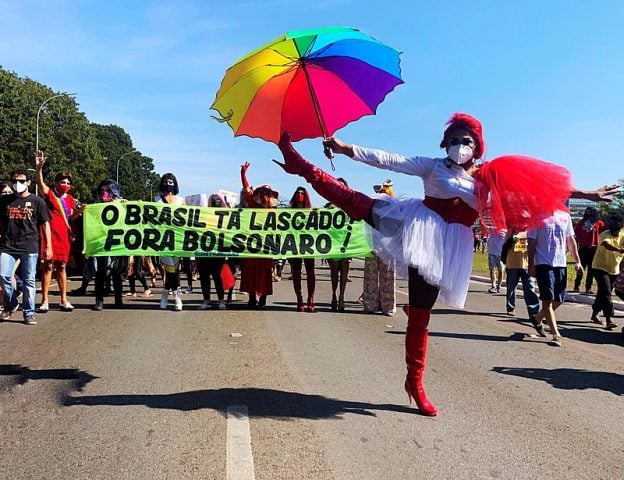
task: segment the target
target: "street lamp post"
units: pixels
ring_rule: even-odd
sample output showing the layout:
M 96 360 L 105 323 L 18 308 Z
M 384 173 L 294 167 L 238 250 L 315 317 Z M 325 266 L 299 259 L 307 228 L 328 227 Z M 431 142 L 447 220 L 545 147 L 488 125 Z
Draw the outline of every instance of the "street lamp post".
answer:
M 56 98 L 62 97 L 64 96 L 71 97 L 76 95 L 76 93 L 62 93 L 50 97 L 46 99 L 43 103 L 41 103 L 38 109 L 36 119 L 36 151 L 40 150 L 39 149 L 39 122 L 40 114 L 44 106 L 50 101 Z
M 37 153 L 39 150 L 39 121 L 41 112 L 44 106 L 50 101 L 56 98 L 63 97 L 63 96 L 70 97 L 77 95 L 74 93 L 69 93 L 65 92 L 60 94 L 54 95 L 48 98 L 41 103 L 38 109 L 36 119 L 36 147 L 35 149 Z M 38 195 L 38 186 L 39 185 L 35 184 L 36 195 Z
M 116 169 L 116 181 L 119 187 L 121 188 L 121 186 L 119 183 L 119 165 L 121 160 L 128 155 L 135 153 L 136 151 L 134 148 L 133 150 L 125 153 L 117 160 Z
M 155 178 L 150 184 L 150 198 L 149 200 L 150 202 L 153 201 L 154 198 L 153 193 L 153 188 L 154 184 L 158 181 L 160 181 L 160 178 Z

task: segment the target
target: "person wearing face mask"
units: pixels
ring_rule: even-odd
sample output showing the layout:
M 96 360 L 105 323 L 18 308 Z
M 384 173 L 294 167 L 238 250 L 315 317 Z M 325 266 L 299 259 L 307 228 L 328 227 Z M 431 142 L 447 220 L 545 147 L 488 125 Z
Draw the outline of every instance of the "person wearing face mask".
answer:
M 225 295 L 222 278 L 221 274 L 225 263 L 225 257 L 204 257 L 200 256 L 196 258 L 196 263 L 200 278 L 200 283 L 203 299 L 202 303 L 198 307 L 199 310 L 207 310 L 211 308 L 210 296 L 211 290 L 211 277 L 214 284 L 215 291 L 217 295 L 217 301 L 216 308 L 220 310 L 226 310 Z M 211 195 L 208 200 L 208 206 L 214 208 L 230 208 L 226 200 L 220 195 L 216 193 Z
M 164 270 L 164 286 L 160 302 L 160 309 L 167 309 L 169 292 L 174 294 L 174 311 L 182 311 L 183 308 L 180 285 L 180 269 L 181 257 L 160 257 L 160 262 Z M 159 189 L 160 194 L 158 201 L 174 205 L 185 205 L 184 197 L 178 196 L 179 188 L 176 177 L 171 173 L 165 173 L 161 178 Z
M 245 292 L 249 295 L 248 306 L 251 309 L 262 309 L 266 308 L 267 296 L 273 293 L 273 283 L 272 279 L 273 261 L 271 258 L 243 258 L 240 263 L 241 273 L 240 291 Z M 277 207 L 278 192 L 274 191 L 271 186 L 266 184 L 253 189 L 250 184 L 247 178 L 247 171 L 250 165 L 248 161 L 241 165 L 241 180 L 244 192 L 243 199 L 244 206 L 248 208 L 273 208 Z
M 61 311 L 71 312 L 74 308 L 67 298 L 67 285 L 66 264 L 69 259 L 71 244 L 74 237 L 71 227 L 71 220 L 83 210 L 76 210 L 76 200 L 70 193 L 73 177 L 68 172 L 59 172 L 55 177 L 54 187 L 50 188 L 45 182 L 43 176 L 43 167 L 47 161 L 42 151 L 37 151 L 35 161 L 36 165 L 35 174 L 40 193 L 46 201 L 50 214 L 52 258 L 45 260 L 42 254 L 42 274 L 41 279 L 42 299 L 39 309 L 39 313 L 46 313 L 49 309 L 49 290 L 53 271 L 55 272 L 60 294 L 60 302 L 59 307 Z M 46 248 L 45 242 L 42 242 L 42 248 Z
M 409 280 L 409 304 L 403 308 L 408 316 L 405 344 L 407 371 L 405 389 L 410 400 L 414 399 L 423 415 L 435 416 L 438 410 L 427 398 L 423 385 L 428 339 L 428 326 L 432 308 L 438 299 L 449 306 L 462 308 L 466 299 L 472 266 L 473 237 L 471 228 L 478 216 L 487 206 L 495 225 L 526 228 L 527 222 L 539 222 L 557 207 L 565 208 L 562 200 L 568 197 L 572 188 L 568 170 L 540 161 L 545 180 L 538 186 L 548 193 L 535 200 L 532 195 L 525 195 L 526 179 L 497 174 L 500 167 L 507 166 L 510 173 L 518 169 L 534 175 L 536 161 L 516 156 L 503 158 L 488 163 L 496 166 L 477 166 L 477 160 L 484 158 L 485 148 L 481 123 L 469 114 L 456 113 L 448 121 L 439 147 L 447 152 L 443 158 L 409 157 L 349 144 L 331 136 L 323 141 L 326 151 L 345 155 L 370 166 L 421 177 L 424 183 L 425 199 L 395 199 L 386 195 L 369 196 L 346 186 L 324 171 L 302 158 L 292 145 L 288 133 L 283 134 L 278 144 L 284 158 L 284 163 L 277 162 L 286 172 L 304 177 L 319 194 L 335 204 L 353 218 L 365 220 L 372 228 L 373 248 L 386 261 L 396 259 L 397 272 Z
M 128 261 L 127 257 L 115 256 L 117 257 L 97 256 L 96 261 L 95 288 L 95 304 L 93 308 L 94 311 L 102 311 L 104 307 L 104 297 L 106 286 L 107 276 L 109 275 L 112 282 L 114 297 L 114 308 L 123 308 L 123 302 L 122 298 L 123 290 L 123 276 L 127 273 L 128 265 Z M 120 189 L 117 183 L 111 179 L 104 179 L 98 186 L 95 192 L 96 201 L 106 203 L 118 201 L 122 201 Z M 86 224 L 85 229 L 89 227 Z
M 575 226 L 574 231 L 578 246 L 582 267 L 586 271 L 585 288 L 585 293 L 590 294 L 593 281 L 592 263 L 598 244 L 600 234 L 605 230 L 605 226 L 604 221 L 600 220 L 598 210 L 592 206 L 585 209 L 583 216 Z M 576 275 L 573 292 L 579 292 L 580 286 L 583 279 L 583 270 Z
M 624 216 L 620 213 L 611 213 L 606 220 L 606 230 L 599 235 L 598 246 L 591 265 L 597 285 L 596 297 L 592 307 L 591 321 L 598 324 L 603 325 L 598 316 L 601 310 L 605 318 L 605 327 L 610 330 L 617 328 L 617 324 L 611 319 L 614 315 L 614 309 L 612 300 L 613 286 L 620 272 L 620 264 L 624 256 Z
M 50 214 L 44 201 L 27 190 L 30 184 L 26 170 L 19 169 L 11 172 L 11 181 L 14 194 L 0 196 L 0 215 L 3 219 L 4 231 L 0 245 L 0 280 L 5 293 L 4 308 L 0 315 L 0 319 L 8 320 L 19 305 L 16 291 L 13 287 L 13 278 L 16 264 L 19 260 L 21 275 L 24 285 L 22 304 L 24 323 L 31 325 L 36 325 L 35 310 L 35 297 L 36 293 L 35 282 L 36 269 L 39 252 L 39 232 L 42 231 L 45 244 L 43 252 L 43 259 L 48 260 L 52 258 L 50 223 Z
M 288 260 L 291 267 L 293 286 L 296 297 L 296 308 L 298 312 L 302 312 L 306 311 L 310 313 L 315 313 L 314 297 L 316 281 L 315 270 L 315 262 L 313 258 L 292 258 Z M 289 208 L 312 208 L 310 197 L 307 191 L 304 187 L 298 187 L 293 194 L 289 203 Z M 304 303 L 302 293 L 302 266 L 305 266 L 306 275 L 307 297 L 307 307 Z

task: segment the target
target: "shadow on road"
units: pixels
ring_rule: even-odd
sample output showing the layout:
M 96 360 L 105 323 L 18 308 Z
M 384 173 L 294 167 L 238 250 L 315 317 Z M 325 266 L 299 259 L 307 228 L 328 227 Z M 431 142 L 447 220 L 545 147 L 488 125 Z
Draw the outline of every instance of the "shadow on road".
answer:
M 588 327 L 582 328 L 568 328 L 562 329 L 564 337 L 588 343 L 603 345 L 606 344 L 610 344 L 624 346 L 624 338 L 619 331 L 609 331 L 596 327 Z
M 64 401 L 65 406 L 83 405 L 88 406 L 129 406 L 140 405 L 158 409 L 171 409 L 185 411 L 204 409 L 218 410 L 225 415 L 229 406 L 243 404 L 248 407 L 250 417 L 269 418 L 339 419 L 345 414 L 376 416 L 375 411 L 387 411 L 410 414 L 420 414 L 419 410 L 399 405 L 344 401 L 321 396 L 259 388 L 225 388 L 192 391 L 169 394 L 69 396 Z
M 561 368 L 553 369 L 531 368 L 493 367 L 492 371 L 508 375 L 512 375 L 547 382 L 555 388 L 567 390 L 575 390 L 596 389 L 606 391 L 620 396 L 624 394 L 624 375 L 607 372 L 590 371 L 586 370 L 570 368 Z
M 32 380 L 75 380 L 75 390 L 82 391 L 87 384 L 98 377 L 92 375 L 86 372 L 76 369 L 46 369 L 34 370 L 24 366 L 12 364 L 0 365 L 0 376 L 14 376 L 16 384 L 22 385 Z
M 500 336 L 479 334 L 463 333 L 435 332 L 429 331 L 429 337 L 455 338 L 465 340 L 474 340 L 487 341 L 506 342 L 515 341 L 522 342 L 527 336 L 525 333 L 517 332 L 509 336 Z M 405 335 L 405 331 L 386 330 L 385 333 L 396 335 Z

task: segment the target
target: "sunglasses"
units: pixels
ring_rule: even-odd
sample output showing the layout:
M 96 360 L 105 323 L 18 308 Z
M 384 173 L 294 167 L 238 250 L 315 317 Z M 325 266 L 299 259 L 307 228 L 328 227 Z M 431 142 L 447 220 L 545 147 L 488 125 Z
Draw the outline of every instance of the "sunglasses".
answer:
M 449 141 L 449 144 L 452 146 L 461 144 L 466 146 L 470 146 L 474 145 L 474 140 L 470 138 L 466 138 L 458 139 L 454 138 Z
M 19 183 L 24 184 L 28 182 L 28 180 L 24 179 L 11 179 L 12 183 Z

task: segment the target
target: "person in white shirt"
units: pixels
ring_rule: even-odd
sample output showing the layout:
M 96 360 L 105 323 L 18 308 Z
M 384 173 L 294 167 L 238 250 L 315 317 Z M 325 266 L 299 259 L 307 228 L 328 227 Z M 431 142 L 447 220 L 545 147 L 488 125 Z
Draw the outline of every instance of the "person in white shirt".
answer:
M 566 252 L 570 253 L 574 261 L 577 272 L 582 270 L 570 214 L 563 211 L 555 211 L 552 216 L 546 219 L 542 227 L 528 231 L 528 272 L 530 276 L 535 276 L 537 280 L 542 307 L 534 319 L 534 325 L 540 336 L 545 336 L 543 332 L 542 320 L 546 319 L 550 327 L 553 336 L 549 343 L 554 346 L 561 346 L 561 336 L 556 322 L 555 310 L 565 301 L 567 282 L 567 265 Z

